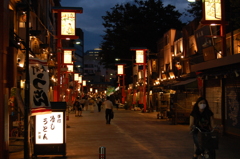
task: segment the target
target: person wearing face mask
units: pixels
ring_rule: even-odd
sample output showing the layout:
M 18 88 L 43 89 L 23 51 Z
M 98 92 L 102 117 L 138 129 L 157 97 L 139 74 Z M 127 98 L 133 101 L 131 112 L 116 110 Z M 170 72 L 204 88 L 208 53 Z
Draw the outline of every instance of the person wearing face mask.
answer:
M 211 111 L 209 107 L 208 102 L 204 97 L 199 97 L 193 107 L 192 111 L 190 115 L 190 130 L 192 130 L 193 126 L 195 126 L 201 129 L 201 131 L 211 131 L 214 125 L 214 120 L 213 115 L 214 115 L 212 111 Z M 193 135 L 193 139 L 196 149 L 193 159 L 197 159 L 197 156 L 201 154 L 201 152 L 198 139 L 198 130 L 194 130 L 192 133 Z

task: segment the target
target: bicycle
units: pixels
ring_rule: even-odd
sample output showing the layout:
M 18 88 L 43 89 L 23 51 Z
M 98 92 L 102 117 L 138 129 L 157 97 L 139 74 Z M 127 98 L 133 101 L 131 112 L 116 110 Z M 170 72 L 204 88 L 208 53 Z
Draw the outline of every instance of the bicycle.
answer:
M 200 151 L 200 155 L 198 155 L 198 159 L 216 159 L 216 155 L 215 150 L 218 149 L 219 131 L 217 127 L 215 127 L 212 131 L 202 130 L 199 128 L 194 126 L 191 132 L 192 132 L 196 130 L 200 133 L 198 133 L 198 139 Z
M 14 128 L 10 131 L 10 137 L 23 137 L 24 135 L 24 125 L 23 121 L 14 121 L 14 125 L 13 123 Z

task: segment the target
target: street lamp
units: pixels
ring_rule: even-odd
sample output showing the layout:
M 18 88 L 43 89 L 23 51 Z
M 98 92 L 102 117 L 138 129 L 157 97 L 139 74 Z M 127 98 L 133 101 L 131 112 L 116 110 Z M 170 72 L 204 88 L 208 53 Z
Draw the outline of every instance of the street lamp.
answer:
M 132 51 L 135 51 L 136 55 L 136 63 L 134 64 L 139 65 L 143 65 L 143 84 L 142 88 L 143 94 L 143 112 L 146 112 L 146 106 L 147 108 L 146 99 L 146 64 L 147 66 L 146 61 L 146 52 L 149 50 L 146 48 L 131 48 Z
M 122 104 L 126 103 L 125 102 L 125 79 L 124 68 L 125 64 L 117 64 L 117 75 L 122 76 L 123 77 L 122 90 Z
M 206 1 L 202 0 L 203 4 L 202 6 L 203 14 L 203 19 L 201 22 L 202 24 L 209 25 L 220 25 L 220 36 L 222 39 L 222 44 L 221 57 L 226 56 L 226 24 L 227 24 L 225 20 L 225 15 L 222 13 L 225 13 L 224 2 L 224 0 L 210 1 Z M 190 2 L 201 1 L 199 0 L 187 0 Z

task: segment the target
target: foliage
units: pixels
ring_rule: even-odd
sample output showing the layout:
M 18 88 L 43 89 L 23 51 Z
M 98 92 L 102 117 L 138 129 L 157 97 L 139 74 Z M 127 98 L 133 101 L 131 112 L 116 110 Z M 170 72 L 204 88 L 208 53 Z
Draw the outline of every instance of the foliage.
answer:
M 195 19 L 201 19 L 202 17 L 202 1 L 200 0 L 201 1 L 197 1 L 193 3 L 194 2 L 189 2 L 188 7 L 186 10 L 189 16 L 189 17 L 193 17 Z
M 179 19 L 181 17 L 181 13 L 176 10 L 174 6 L 170 5 L 164 6 L 161 0 L 136 0 L 130 3 L 130 2 L 123 4 L 118 4 L 111 8 L 111 11 L 106 12 L 106 15 L 102 17 L 104 21 L 103 25 L 105 28 L 105 35 L 103 35 L 103 40 L 101 44 L 102 51 L 100 53 L 101 58 L 102 56 L 101 64 L 105 65 L 106 68 L 111 68 L 116 69 L 116 63 L 115 58 L 128 59 L 127 61 L 121 61 L 122 63 L 126 63 L 126 67 L 125 72 L 126 75 L 132 75 L 132 66 L 134 62 L 134 52 L 130 51 L 130 47 L 144 47 L 148 48 L 152 52 L 157 52 L 157 43 L 158 39 L 163 37 L 163 34 L 167 31 L 172 28 L 178 29 L 182 28 L 183 24 Z M 126 79 L 126 84 L 132 83 L 131 82 L 132 77 Z
M 239 15 L 240 7 L 240 1 L 238 0 L 230 0 L 230 8 L 226 10 L 231 13 L 228 15 L 230 16 L 229 20 L 232 22 L 234 29 L 236 29 L 240 28 L 240 13 Z
M 175 10 L 175 6 L 170 5 L 164 6 L 161 0 L 136 0 L 130 3 L 130 2 L 123 4 L 118 4 L 111 8 L 111 11 L 107 11 L 105 16 L 102 17 L 104 21 L 103 25 L 105 28 L 105 35 L 103 35 L 103 40 L 101 44 L 102 52 L 99 54 L 103 57 L 101 62 L 105 67 L 116 68 L 115 63 L 115 58 L 126 59 L 133 59 L 134 52 L 129 51 L 131 47 L 144 47 L 148 48 L 152 52 L 157 52 L 157 43 L 158 39 L 162 37 L 165 32 L 172 28 L 179 29 L 181 28 L 183 24 L 179 19 L 182 14 Z M 133 64 L 130 61 L 129 64 Z

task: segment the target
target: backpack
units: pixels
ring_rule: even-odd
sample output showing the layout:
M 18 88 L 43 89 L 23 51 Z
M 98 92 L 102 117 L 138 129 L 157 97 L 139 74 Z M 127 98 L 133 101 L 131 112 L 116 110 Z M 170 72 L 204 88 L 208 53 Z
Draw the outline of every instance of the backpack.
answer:
M 74 106 L 78 108 L 80 107 L 80 102 L 79 101 L 75 101 Z

